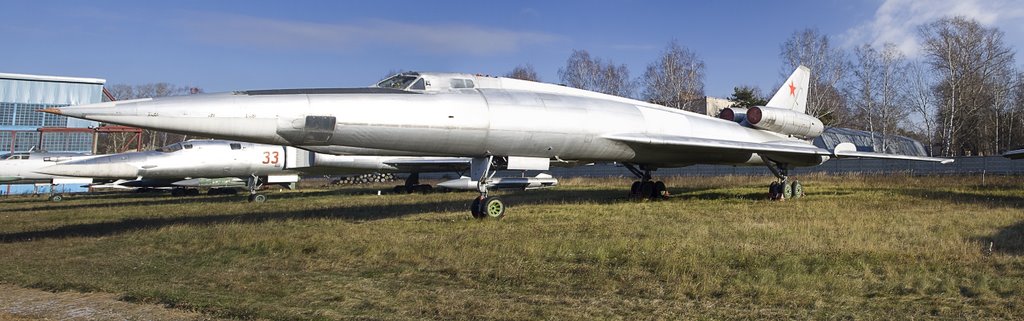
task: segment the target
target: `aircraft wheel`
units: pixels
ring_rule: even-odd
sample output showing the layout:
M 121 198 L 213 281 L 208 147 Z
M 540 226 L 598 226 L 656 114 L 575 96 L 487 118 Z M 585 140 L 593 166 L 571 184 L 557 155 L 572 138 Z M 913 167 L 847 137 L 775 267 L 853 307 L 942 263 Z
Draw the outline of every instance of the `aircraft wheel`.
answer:
M 782 185 L 782 191 L 781 195 L 782 195 L 781 199 L 783 200 L 788 199 L 793 197 L 793 187 L 792 182 L 788 181 L 783 182 Z
M 792 184 L 792 190 L 793 198 L 800 198 L 804 196 L 804 191 L 802 185 L 798 180 L 794 180 Z
M 634 181 L 631 186 L 630 193 L 629 195 L 632 199 L 632 197 L 636 197 L 638 196 L 640 192 L 641 182 L 639 181 Z
M 54 194 L 49 197 L 49 199 L 50 201 L 55 202 L 60 202 L 63 200 L 63 196 L 60 194 Z
M 471 213 L 474 218 L 481 219 L 485 218 L 485 215 L 483 214 L 482 207 L 481 202 L 482 204 L 482 196 L 474 199 L 470 207 L 471 211 Z
M 659 199 L 667 197 L 667 188 L 664 182 L 660 181 L 658 181 L 654 183 L 654 193 L 651 197 L 653 198 L 651 199 Z
M 261 194 L 253 194 L 248 197 L 249 202 L 261 203 L 266 201 L 266 196 Z
M 488 197 L 483 200 L 483 214 L 490 218 L 497 219 L 501 219 L 504 215 L 506 208 L 505 204 L 500 198 L 496 197 Z
M 778 189 L 778 182 L 772 182 L 769 186 L 768 196 L 770 200 L 777 200 L 778 198 L 778 193 L 777 195 Z
M 653 199 L 654 192 L 655 188 L 655 186 L 654 182 L 646 181 L 648 182 L 643 182 L 640 187 L 640 194 L 639 194 L 642 199 Z

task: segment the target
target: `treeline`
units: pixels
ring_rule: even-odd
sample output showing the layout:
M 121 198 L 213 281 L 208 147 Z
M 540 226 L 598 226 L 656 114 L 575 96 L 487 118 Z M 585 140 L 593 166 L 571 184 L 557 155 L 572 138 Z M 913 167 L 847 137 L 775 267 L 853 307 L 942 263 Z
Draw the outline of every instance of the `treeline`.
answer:
M 892 135 L 912 136 L 925 144 L 933 155 L 953 156 L 970 155 L 993 155 L 1024 145 L 1024 69 L 1015 66 L 1014 50 L 1004 42 L 1004 33 L 997 28 L 986 27 L 968 17 L 950 17 L 936 20 L 918 27 L 919 52 L 913 59 L 893 43 L 879 45 L 865 44 L 848 49 L 835 45 L 832 38 L 814 29 L 796 30 L 780 47 L 781 79 L 801 64 L 811 68 L 807 111 L 828 125 L 860 129 L 878 133 L 877 144 L 883 151 Z M 574 50 L 558 73 L 560 83 L 573 87 L 640 99 L 676 108 L 704 113 L 704 62 L 696 53 L 672 40 L 657 60 L 646 66 L 642 75 L 631 79 L 628 66 L 592 56 L 585 50 Z M 769 97 L 757 87 L 738 85 L 731 98 L 738 106 L 762 103 Z M 539 81 L 531 65 L 518 66 L 506 76 Z

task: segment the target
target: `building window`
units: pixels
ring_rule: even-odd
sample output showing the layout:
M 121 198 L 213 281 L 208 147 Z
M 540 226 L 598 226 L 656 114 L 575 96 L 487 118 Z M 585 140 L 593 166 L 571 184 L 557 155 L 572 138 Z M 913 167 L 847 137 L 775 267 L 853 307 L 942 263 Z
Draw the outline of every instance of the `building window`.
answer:
M 21 152 L 28 151 L 32 149 L 38 145 L 39 139 L 39 132 L 30 132 L 22 131 L 20 132 L 15 132 L 14 147 L 14 152 Z
M 67 127 L 67 117 L 65 116 L 50 114 L 43 114 L 44 119 L 43 120 L 43 126 L 48 127 Z
M 0 126 L 12 126 L 14 123 L 14 119 L 16 104 L 10 103 L 0 103 Z
M 92 144 L 93 137 L 92 133 L 86 132 L 49 132 L 44 134 L 43 139 L 43 149 L 48 151 L 59 152 L 88 152 L 92 151 Z
M 0 103 L 0 126 L 23 126 L 44 127 L 66 127 L 67 123 L 67 117 L 58 115 L 47 114 L 36 111 L 40 109 L 52 107 L 63 107 L 68 105 L 59 104 L 36 104 L 14 103 Z
M 4 132 L 0 132 L 0 153 L 3 153 L 11 151 L 11 136 L 13 132 L 9 131 L 2 131 Z

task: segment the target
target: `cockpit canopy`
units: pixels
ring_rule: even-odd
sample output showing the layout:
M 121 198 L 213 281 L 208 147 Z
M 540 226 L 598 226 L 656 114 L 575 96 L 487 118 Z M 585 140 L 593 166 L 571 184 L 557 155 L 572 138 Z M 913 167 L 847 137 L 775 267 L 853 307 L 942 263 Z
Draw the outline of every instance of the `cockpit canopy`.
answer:
M 474 80 L 474 76 L 468 74 L 448 73 L 431 73 L 409 72 L 404 72 L 389 77 L 377 83 L 375 87 L 422 92 L 432 92 L 447 91 L 461 89 L 474 89 L 477 85 Z
M 161 147 L 161 148 L 157 149 L 157 151 L 166 153 L 170 153 L 182 150 L 183 149 L 192 149 L 194 145 L 188 142 L 184 142 L 182 143 L 177 143 Z
M 30 154 L 28 153 L 8 153 L 0 155 L 0 160 L 23 160 L 30 159 Z

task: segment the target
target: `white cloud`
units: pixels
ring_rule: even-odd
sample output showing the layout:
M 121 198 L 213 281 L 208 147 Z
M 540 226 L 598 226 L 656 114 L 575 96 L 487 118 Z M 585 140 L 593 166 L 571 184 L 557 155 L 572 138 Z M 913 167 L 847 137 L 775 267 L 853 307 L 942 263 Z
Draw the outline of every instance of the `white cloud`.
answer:
M 184 24 L 197 38 L 214 43 L 223 43 L 289 50 L 348 51 L 396 48 L 441 53 L 482 55 L 515 52 L 528 46 L 548 43 L 558 40 L 557 36 L 545 33 L 517 31 L 463 24 L 427 24 L 382 20 L 369 20 L 356 23 L 322 23 L 282 20 L 236 15 L 214 14 L 194 14 Z
M 977 20 L 983 25 L 999 27 L 1005 32 L 1021 32 L 1020 25 L 1024 20 L 1024 9 L 1013 0 L 885 0 L 876 11 L 873 19 L 846 32 L 842 37 L 845 46 L 850 47 L 866 43 L 878 45 L 888 42 L 894 43 L 909 56 L 916 56 L 919 52 L 919 46 L 916 39 L 918 26 L 944 17 L 963 16 Z

